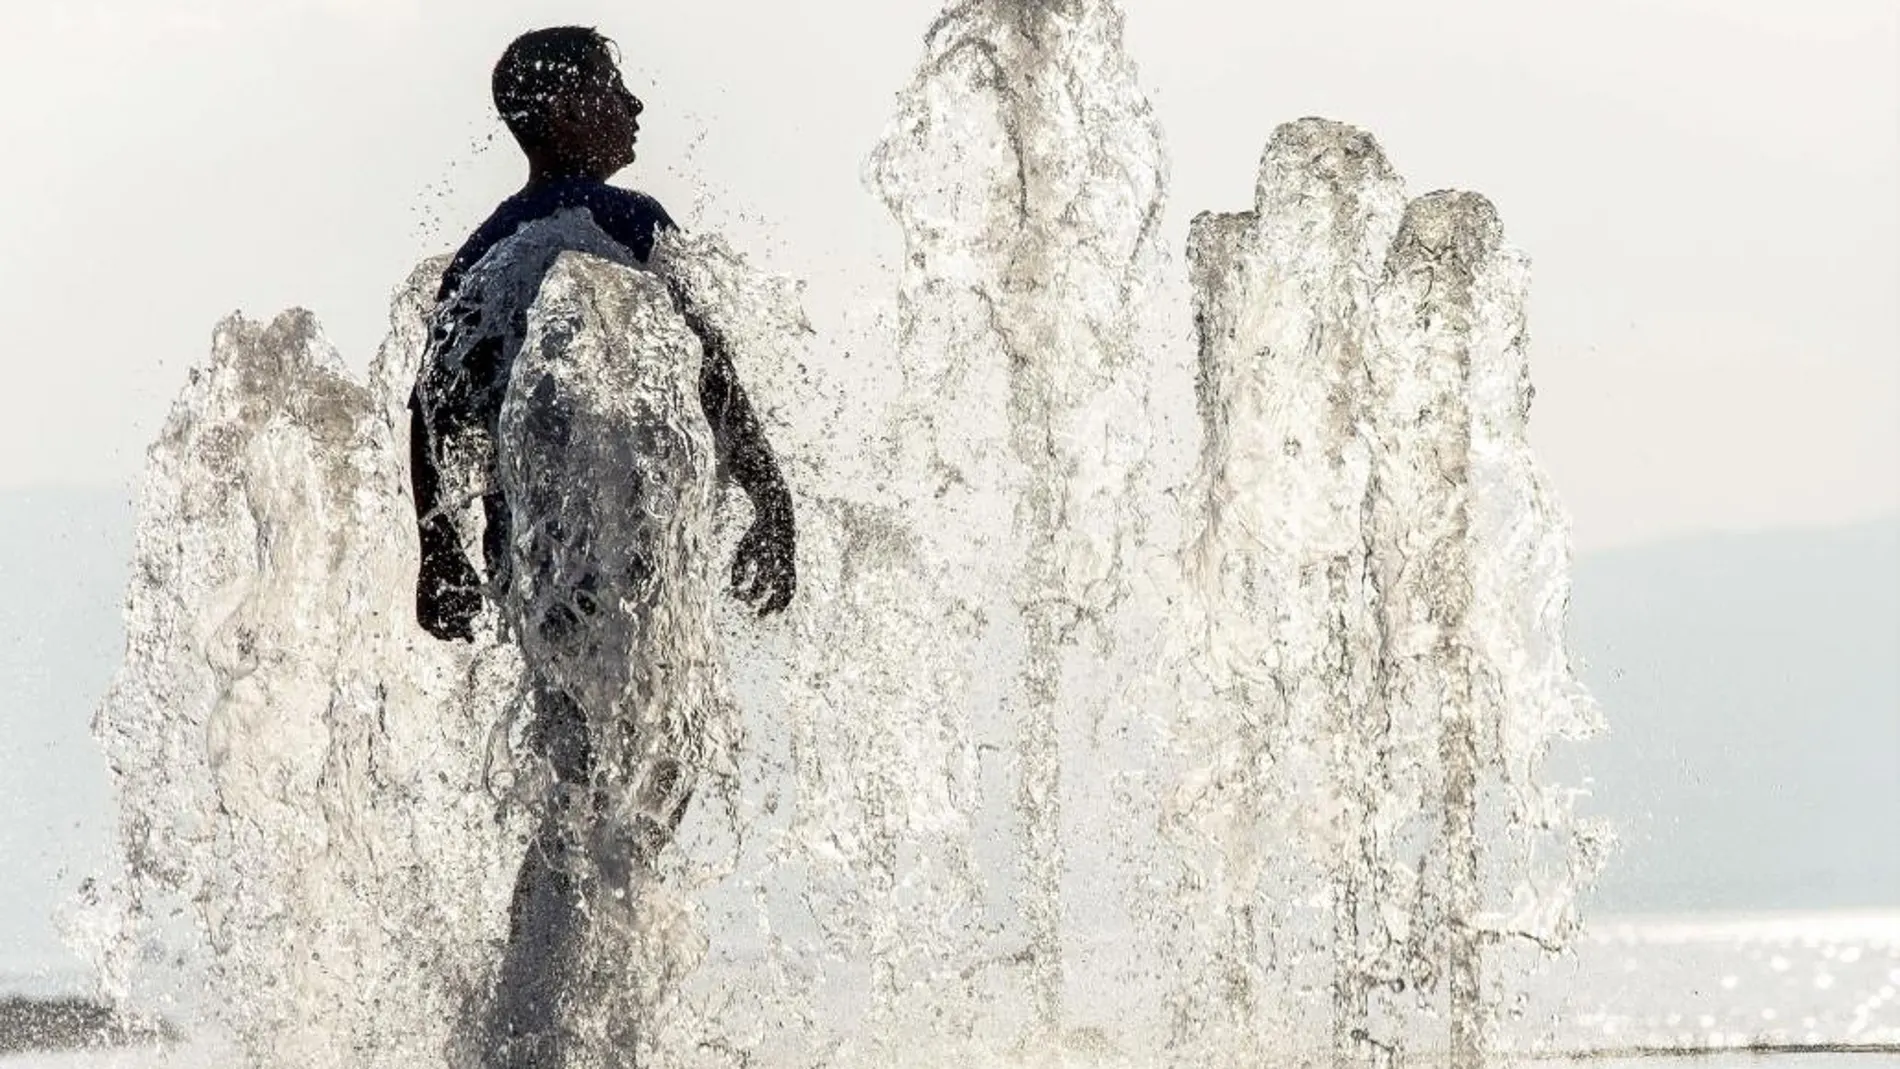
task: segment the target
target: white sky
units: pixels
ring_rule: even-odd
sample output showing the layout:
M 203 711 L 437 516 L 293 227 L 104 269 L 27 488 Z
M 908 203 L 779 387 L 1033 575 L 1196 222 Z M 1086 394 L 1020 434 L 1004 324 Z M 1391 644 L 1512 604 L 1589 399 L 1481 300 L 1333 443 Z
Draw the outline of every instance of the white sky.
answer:
M 1588 549 L 1698 530 L 1841 522 L 1900 509 L 1900 16 L 1891 0 L 1658 0 L 1261 3 L 1256 0 L 1129 0 L 1129 43 L 1163 120 L 1173 164 L 1168 239 L 1178 249 L 1194 211 L 1247 207 L 1258 153 L 1277 122 L 1317 113 L 1372 129 L 1416 192 L 1456 185 L 1489 194 L 1536 267 L 1532 316 L 1536 439 Z M 858 292 L 888 292 L 876 268 L 897 235 L 858 177 L 939 5 L 925 0 L 729 0 L 725 3 L 454 0 L 0 0 L 0 233 L 0 307 L 13 385 L 0 426 L 0 485 L 130 482 L 188 367 L 204 358 L 215 320 L 235 308 L 263 318 L 290 304 L 313 308 L 352 364 L 363 367 L 384 330 L 388 293 L 419 257 L 453 246 L 522 178 L 515 152 L 488 110 L 487 69 L 512 35 L 539 24 L 593 23 L 621 42 L 630 84 L 646 99 L 641 161 L 619 181 L 653 191 L 688 225 L 723 227 L 770 266 L 812 279 L 810 307 L 822 330 Z

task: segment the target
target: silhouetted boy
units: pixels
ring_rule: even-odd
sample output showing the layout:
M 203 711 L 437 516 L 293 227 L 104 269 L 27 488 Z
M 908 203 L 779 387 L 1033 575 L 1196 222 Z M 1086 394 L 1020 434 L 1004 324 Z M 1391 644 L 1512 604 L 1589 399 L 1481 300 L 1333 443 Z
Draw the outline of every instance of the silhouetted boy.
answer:
M 466 364 L 469 387 L 449 394 L 451 405 L 424 406 L 418 393 L 410 401 L 412 478 L 422 552 L 417 592 L 417 620 L 437 638 L 472 639 L 471 622 L 480 609 L 483 584 L 462 551 L 447 511 L 458 504 L 441 500 L 440 459 L 429 446 L 448 432 L 472 427 L 494 435 L 513 357 L 502 334 L 479 322 L 479 308 L 458 316 L 454 307 L 463 278 L 492 248 L 528 224 L 574 207 L 587 211 L 601 230 L 645 262 L 658 232 L 676 225 L 653 197 L 607 185 L 606 180 L 633 162 L 642 104 L 624 85 L 608 40 L 591 28 L 561 27 L 527 33 L 511 44 L 492 73 L 495 105 L 528 158 L 530 173 L 526 187 L 503 202 L 461 247 L 445 272 L 438 293 L 439 316 L 419 375 L 429 376 L 444 353 L 469 340 L 453 336 L 461 330 L 488 331 L 473 341 Z M 699 394 L 725 473 L 749 496 L 757 519 L 739 544 L 732 569 L 732 591 L 767 614 L 784 609 L 795 590 L 791 499 L 723 343 L 682 298 L 680 310 L 705 347 Z M 484 553 L 491 585 L 506 581 L 507 510 L 490 471 L 484 501 L 487 517 Z
M 606 185 L 606 180 L 632 162 L 642 104 L 625 86 L 608 41 L 591 28 L 563 27 L 527 33 L 509 46 L 492 73 L 495 104 L 529 160 L 527 186 L 501 204 L 460 249 L 443 276 L 428 345 L 410 403 L 412 477 L 421 548 L 416 604 L 419 623 L 439 639 L 471 639 L 484 594 L 501 602 L 510 577 L 510 503 L 500 489 L 493 445 L 512 367 L 539 279 L 528 280 L 502 301 L 466 279 L 490 251 L 529 224 L 574 209 L 586 211 L 600 231 L 644 264 L 658 233 L 675 225 L 654 198 Z M 598 784 L 588 714 L 571 696 L 556 689 L 537 691 L 531 742 L 553 769 L 556 790 L 518 876 L 511 908 L 510 936 L 485 1040 L 494 1065 L 523 1066 L 554 1064 L 554 1024 L 580 916 L 575 866 L 589 862 L 575 828 L 602 790 L 628 790 L 627 784 Z M 704 347 L 698 398 L 712 430 L 719 467 L 749 496 L 756 513 L 732 564 L 731 590 L 766 614 L 784 609 L 794 593 L 793 525 L 791 499 L 722 343 L 674 285 L 670 288 L 679 310 Z M 633 831 L 632 861 L 643 870 L 675 830 L 693 788 L 676 762 L 663 758 L 651 772 L 654 816 Z M 466 502 L 444 499 L 444 473 L 452 471 L 483 494 L 485 583 L 465 555 L 450 515 Z M 471 436 L 487 439 L 491 448 L 446 450 Z M 448 468 L 452 463 L 484 468 L 470 473 Z M 575 601 L 583 604 L 593 591 L 576 591 Z

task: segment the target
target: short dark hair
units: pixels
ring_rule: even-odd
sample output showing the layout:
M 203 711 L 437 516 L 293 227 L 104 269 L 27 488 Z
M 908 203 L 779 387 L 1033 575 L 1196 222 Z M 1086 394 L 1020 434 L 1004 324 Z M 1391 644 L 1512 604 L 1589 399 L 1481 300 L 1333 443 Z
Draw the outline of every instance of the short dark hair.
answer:
M 611 41 L 592 27 L 568 26 L 534 30 L 513 40 L 493 69 L 491 81 L 494 103 L 505 124 L 525 148 L 545 144 L 552 105 L 562 97 L 584 88 L 595 75 L 592 66 L 604 57 L 610 65 L 617 60 Z

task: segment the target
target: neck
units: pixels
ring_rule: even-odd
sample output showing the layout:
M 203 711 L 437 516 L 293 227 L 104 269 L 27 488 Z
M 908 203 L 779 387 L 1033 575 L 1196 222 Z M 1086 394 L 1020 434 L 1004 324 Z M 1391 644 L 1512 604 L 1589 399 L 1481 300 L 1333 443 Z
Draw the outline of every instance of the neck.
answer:
M 584 179 L 604 182 L 606 177 L 598 173 L 598 169 L 577 162 L 561 160 L 530 160 L 529 186 L 536 186 L 552 182 Z

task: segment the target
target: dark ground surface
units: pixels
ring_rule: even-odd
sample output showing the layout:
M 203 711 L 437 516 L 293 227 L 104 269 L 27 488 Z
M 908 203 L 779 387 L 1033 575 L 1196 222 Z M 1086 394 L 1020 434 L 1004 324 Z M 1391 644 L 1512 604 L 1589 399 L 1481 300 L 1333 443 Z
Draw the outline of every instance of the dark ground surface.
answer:
M 0 1055 L 24 1052 L 122 1046 L 178 1039 L 176 1032 L 163 1022 L 122 1016 L 106 1004 L 75 997 L 41 999 L 11 996 L 0 998 Z

